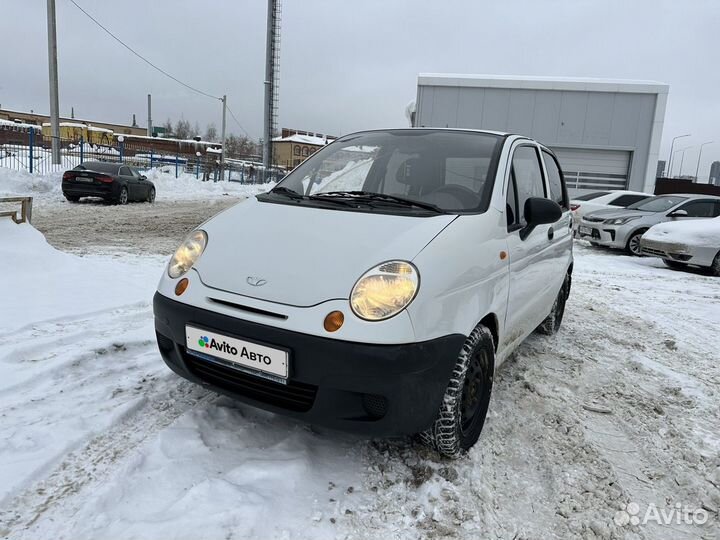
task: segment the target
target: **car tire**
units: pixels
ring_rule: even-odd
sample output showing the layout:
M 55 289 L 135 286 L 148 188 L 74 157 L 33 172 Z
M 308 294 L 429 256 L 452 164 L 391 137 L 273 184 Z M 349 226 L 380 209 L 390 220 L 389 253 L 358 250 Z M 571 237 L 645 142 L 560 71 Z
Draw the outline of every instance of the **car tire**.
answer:
M 546 335 L 553 335 L 559 331 L 563 318 L 567 299 L 569 298 L 571 287 L 571 274 L 567 273 L 565 278 L 558 294 L 555 300 L 550 313 L 546 319 L 536 328 L 537 332 Z
M 146 201 L 147 202 L 151 204 L 153 204 L 155 200 L 156 193 L 155 188 L 150 188 Z
M 641 256 L 640 240 L 642 236 L 648 229 L 642 229 L 635 232 L 629 237 L 625 247 L 626 252 L 631 255 L 636 256 Z
M 718 277 L 720 277 L 720 250 L 716 255 L 710 268 L 711 275 Z
M 65 197 L 68 201 L 73 203 L 78 202 L 80 198 L 79 196 L 65 195 Z
M 679 270 L 686 269 L 688 266 L 684 263 L 668 259 L 662 259 L 665 265 L 672 269 Z
M 127 187 L 123 186 L 121 189 L 120 193 L 116 201 L 116 204 L 122 205 L 126 205 L 127 204 L 129 199 Z
M 482 430 L 487 414 L 494 376 L 495 356 L 494 340 L 491 332 L 485 325 L 479 325 L 470 334 L 461 349 L 436 418 L 431 428 L 421 434 L 422 440 L 443 456 L 451 458 L 459 457 L 476 443 Z

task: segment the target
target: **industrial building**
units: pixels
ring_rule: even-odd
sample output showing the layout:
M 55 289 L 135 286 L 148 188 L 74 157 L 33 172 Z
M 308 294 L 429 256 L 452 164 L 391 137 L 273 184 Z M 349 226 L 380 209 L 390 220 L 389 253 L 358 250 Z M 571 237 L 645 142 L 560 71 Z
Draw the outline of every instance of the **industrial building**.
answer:
M 78 119 L 74 117 L 69 118 L 65 117 L 60 117 L 61 126 L 65 123 L 65 127 L 69 127 L 82 124 L 91 125 L 97 128 L 111 131 L 117 134 L 134 135 L 147 135 L 147 128 L 136 125 L 134 114 L 133 116 L 133 125 L 128 125 Z M 5 120 L 16 123 L 34 124 L 38 126 L 49 125 L 50 119 L 49 115 L 35 113 L 33 112 L 24 112 L 5 109 L 0 109 L 0 120 Z
M 717 186 L 720 186 L 720 161 L 714 161 L 711 166 L 710 170 L 709 179 L 709 184 Z
M 318 150 L 333 141 L 336 137 L 324 134 L 312 132 L 295 130 L 287 128 L 283 128 L 281 136 L 273 138 L 273 164 L 287 169 L 293 169 Z
M 418 79 L 414 126 L 486 129 L 527 135 L 550 147 L 557 155 L 563 168 L 570 193 L 574 195 L 595 190 L 631 190 L 653 192 L 669 86 L 658 82 L 564 78 L 437 74 L 421 74 Z

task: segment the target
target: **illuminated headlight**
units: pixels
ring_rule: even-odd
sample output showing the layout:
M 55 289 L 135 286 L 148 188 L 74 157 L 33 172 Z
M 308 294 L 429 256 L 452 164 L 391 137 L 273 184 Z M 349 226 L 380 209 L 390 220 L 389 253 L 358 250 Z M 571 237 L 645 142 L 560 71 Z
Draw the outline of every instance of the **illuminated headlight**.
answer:
M 189 271 L 202 254 L 207 244 L 207 234 L 202 230 L 196 230 L 178 247 L 170 261 L 168 268 L 168 273 L 169 277 L 175 279 L 183 275 Z
M 604 222 L 605 224 L 614 225 L 622 225 L 636 219 L 638 219 L 642 216 L 629 216 L 631 217 L 618 218 L 605 220 Z
M 400 312 L 411 303 L 417 293 L 419 284 L 419 274 L 411 263 L 403 261 L 390 261 L 381 264 L 365 273 L 357 282 L 352 290 L 350 300 L 352 311 L 360 318 L 371 321 L 378 321 L 390 318 Z

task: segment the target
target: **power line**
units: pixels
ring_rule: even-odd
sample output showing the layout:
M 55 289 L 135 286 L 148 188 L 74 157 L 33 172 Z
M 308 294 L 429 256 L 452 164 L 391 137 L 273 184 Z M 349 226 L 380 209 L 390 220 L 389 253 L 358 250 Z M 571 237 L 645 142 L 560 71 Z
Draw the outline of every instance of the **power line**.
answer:
M 248 138 L 252 138 L 250 135 L 240 123 L 233 112 L 227 104 L 226 103 L 226 108 L 227 110 L 230 114 L 233 119 L 240 128 L 245 134 Z
M 144 62 L 164 75 L 169 78 L 187 88 L 201 95 L 217 100 L 221 100 L 222 98 L 210 94 L 196 88 L 180 80 L 156 65 L 136 51 L 116 36 L 107 28 L 85 10 L 74 0 L 68 0 L 77 8 L 116 41 Z

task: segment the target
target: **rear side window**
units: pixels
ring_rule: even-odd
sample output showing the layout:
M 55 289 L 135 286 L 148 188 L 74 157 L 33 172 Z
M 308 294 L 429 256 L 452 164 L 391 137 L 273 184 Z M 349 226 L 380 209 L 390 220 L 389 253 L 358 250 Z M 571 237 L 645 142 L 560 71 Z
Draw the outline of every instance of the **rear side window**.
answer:
M 119 174 L 123 176 L 131 176 L 131 173 L 129 168 L 127 167 L 121 167 L 119 171 Z
M 626 194 L 618 197 L 609 202 L 608 204 L 621 207 L 626 207 L 649 197 L 644 195 Z
M 547 152 L 543 151 L 543 156 L 546 168 L 550 193 L 550 198 L 564 208 L 567 208 L 566 198 L 561 171 L 553 155 Z
M 535 197 L 546 197 L 538 151 L 534 147 L 528 146 L 521 146 L 516 149 L 512 159 L 511 172 L 511 183 L 514 184 L 516 203 L 513 219 L 513 225 L 524 226 L 527 222 L 524 215 L 524 205 L 528 198 Z M 509 190 L 514 186 L 510 185 Z
M 600 191 L 602 192 L 595 192 L 576 197 L 574 198 L 575 200 L 584 201 L 589 201 L 609 194 L 611 192 L 604 191 Z

